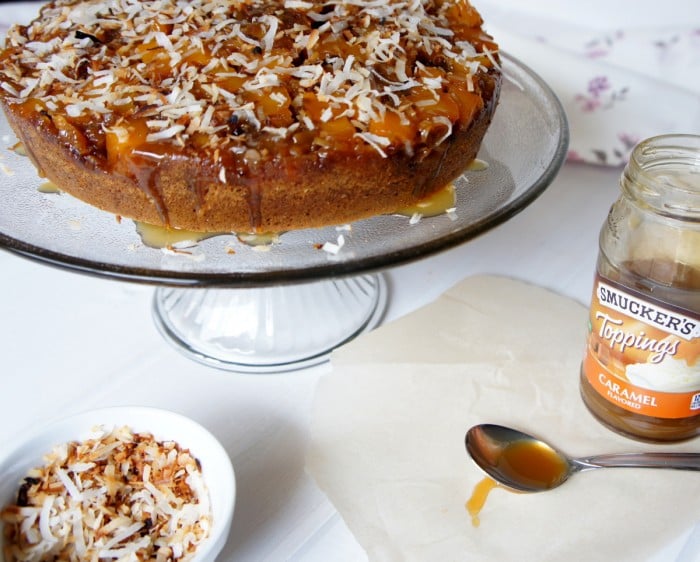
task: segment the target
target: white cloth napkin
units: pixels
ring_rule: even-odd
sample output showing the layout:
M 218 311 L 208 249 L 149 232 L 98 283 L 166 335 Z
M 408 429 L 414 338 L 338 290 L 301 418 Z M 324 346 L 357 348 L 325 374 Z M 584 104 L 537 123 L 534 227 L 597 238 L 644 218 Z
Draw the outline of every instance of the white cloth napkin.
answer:
M 659 134 L 676 133 L 700 134 L 700 5 L 694 0 L 671 0 L 662 4 L 645 0 L 633 3 L 596 0 L 585 2 L 533 0 L 524 5 L 516 0 L 475 0 L 475 4 L 485 18 L 487 29 L 496 39 L 502 49 L 525 63 L 542 76 L 558 96 L 568 117 L 571 133 L 569 160 L 601 165 L 618 166 L 626 162 L 633 147 L 640 141 Z

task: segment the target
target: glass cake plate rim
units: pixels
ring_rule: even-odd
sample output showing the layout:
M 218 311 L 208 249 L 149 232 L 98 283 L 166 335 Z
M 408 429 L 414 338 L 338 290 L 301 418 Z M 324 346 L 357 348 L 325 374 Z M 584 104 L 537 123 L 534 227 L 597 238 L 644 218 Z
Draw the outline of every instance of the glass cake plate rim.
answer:
M 46 247 L 50 245 L 24 240 L 13 231 L 12 217 L 5 221 L 0 213 L 0 248 L 45 264 L 80 273 L 127 281 L 183 287 L 232 287 L 263 286 L 370 273 L 411 262 L 452 248 L 478 236 L 513 217 L 540 196 L 554 179 L 565 161 L 569 138 L 569 127 L 563 107 L 550 87 L 530 68 L 507 53 L 501 53 L 505 77 L 500 104 L 484 142 L 485 147 L 490 136 L 496 145 L 507 141 L 496 126 L 508 116 L 516 120 L 507 127 L 532 126 L 526 119 L 541 118 L 529 136 L 548 140 L 548 154 L 540 155 L 530 148 L 537 144 L 523 141 L 523 151 L 516 155 L 495 153 L 486 159 L 490 166 L 481 178 L 474 171 L 477 181 L 489 182 L 491 162 L 503 157 L 516 156 L 516 164 L 538 160 L 539 169 L 523 183 L 522 178 L 513 178 L 512 192 L 482 216 L 461 219 L 462 207 L 471 205 L 470 197 L 457 205 L 457 219 L 442 216 L 421 219 L 418 226 L 411 224 L 408 217 L 379 216 L 345 226 L 284 233 L 268 250 L 273 259 L 264 259 L 264 252 L 239 247 L 232 254 L 242 253 L 244 262 L 231 258 L 231 267 L 211 271 L 206 259 L 199 263 L 186 257 L 171 256 L 161 259 L 153 254 L 162 250 L 145 247 L 139 248 L 133 263 L 120 263 L 118 259 L 133 242 L 117 239 L 113 248 L 105 244 L 104 255 L 86 256 L 79 248 L 68 251 Z M 0 176 L 0 191 L 11 197 L 20 190 L 12 190 L 13 175 Z M 88 215 L 114 216 L 75 200 L 75 206 Z M 510 107 L 514 102 L 527 104 L 539 113 L 528 115 Z M 352 239 L 357 231 L 361 238 L 350 251 L 339 242 Z M 335 246 L 337 253 L 324 252 L 320 247 L 323 239 Z M 33 205 L 22 202 L 18 209 L 34 211 Z M 398 244 L 385 250 L 378 246 L 384 241 Z M 3 134 L 9 129 L 3 115 L 0 120 Z M 294 237 L 294 243 L 285 246 L 285 237 Z M 431 221 L 441 221 L 435 230 L 431 229 Z M 22 166 L 34 169 L 27 158 Z M 470 179 L 465 172 L 460 179 L 468 183 Z M 236 238 L 232 233 L 215 238 Z M 212 238 L 196 245 L 204 247 Z M 143 260 L 139 261 L 138 251 L 142 252 Z M 59 228 L 57 239 L 64 235 Z M 407 241 L 402 244 L 400 238 L 405 236 Z M 493 187 L 503 187 L 500 181 Z M 467 209 L 471 214 L 479 209 Z M 49 227 L 53 218 L 47 217 Z M 146 264 L 157 263 L 158 268 Z M 73 231 L 70 236 L 81 236 Z M 415 241 L 407 235 L 416 235 Z M 218 252 L 224 251 L 219 243 Z

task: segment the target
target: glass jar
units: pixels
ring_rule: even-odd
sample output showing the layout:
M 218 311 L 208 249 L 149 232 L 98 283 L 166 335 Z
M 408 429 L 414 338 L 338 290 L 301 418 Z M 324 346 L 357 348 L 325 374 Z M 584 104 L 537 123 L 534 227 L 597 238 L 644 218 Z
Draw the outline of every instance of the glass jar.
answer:
M 615 431 L 637 439 L 660 442 L 687 439 L 700 433 L 700 135 L 665 135 L 646 140 L 635 148 L 621 178 L 621 195 L 612 207 L 600 235 L 600 246 L 591 307 L 586 352 L 581 370 L 580 385 L 583 402 L 597 419 Z

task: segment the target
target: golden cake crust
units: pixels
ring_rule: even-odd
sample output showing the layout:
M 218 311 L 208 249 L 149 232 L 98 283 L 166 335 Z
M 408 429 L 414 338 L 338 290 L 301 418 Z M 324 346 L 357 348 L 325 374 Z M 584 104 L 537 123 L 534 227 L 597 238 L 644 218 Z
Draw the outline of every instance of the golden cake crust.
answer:
M 137 26 L 138 19 L 106 19 L 100 11 L 112 3 L 106 2 L 56 2 L 46 6 L 35 24 L 14 29 L 0 58 L 1 102 L 10 124 L 39 170 L 61 189 L 103 210 L 148 223 L 200 231 L 278 231 L 343 223 L 408 207 L 450 182 L 474 160 L 497 105 L 501 78 L 494 44 L 481 30 L 481 19 L 467 2 L 414 2 L 414 21 L 404 25 L 381 23 L 373 2 L 232 2 L 228 17 L 208 15 L 210 22 L 178 20 L 174 12 L 138 31 L 146 48 L 134 56 L 135 43 L 123 38 L 125 26 Z M 218 48 L 200 38 L 217 21 L 220 30 L 234 25 L 230 43 Z M 44 68 L 56 53 L 65 57 L 57 85 Z M 186 87 L 189 94 L 182 103 L 167 103 Z M 387 42 L 370 44 L 366 37 L 387 35 Z M 46 20 L 59 18 L 66 25 L 47 28 Z M 202 0 L 193 7 L 205 14 L 208 1 Z M 394 50 L 378 60 L 382 48 Z M 189 43 L 181 40 L 186 31 L 192 34 Z M 175 3 L 161 2 L 175 11 Z M 425 30 L 437 26 L 434 36 Z

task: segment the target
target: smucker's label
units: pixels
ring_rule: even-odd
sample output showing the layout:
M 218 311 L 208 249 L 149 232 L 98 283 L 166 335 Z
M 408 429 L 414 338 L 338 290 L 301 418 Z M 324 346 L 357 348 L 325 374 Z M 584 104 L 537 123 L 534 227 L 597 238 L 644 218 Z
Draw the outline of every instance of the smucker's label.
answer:
M 700 415 L 700 315 L 661 302 L 597 275 L 590 310 L 589 334 L 583 368 L 587 380 L 598 393 L 612 403 L 629 411 L 656 418 L 677 419 Z

